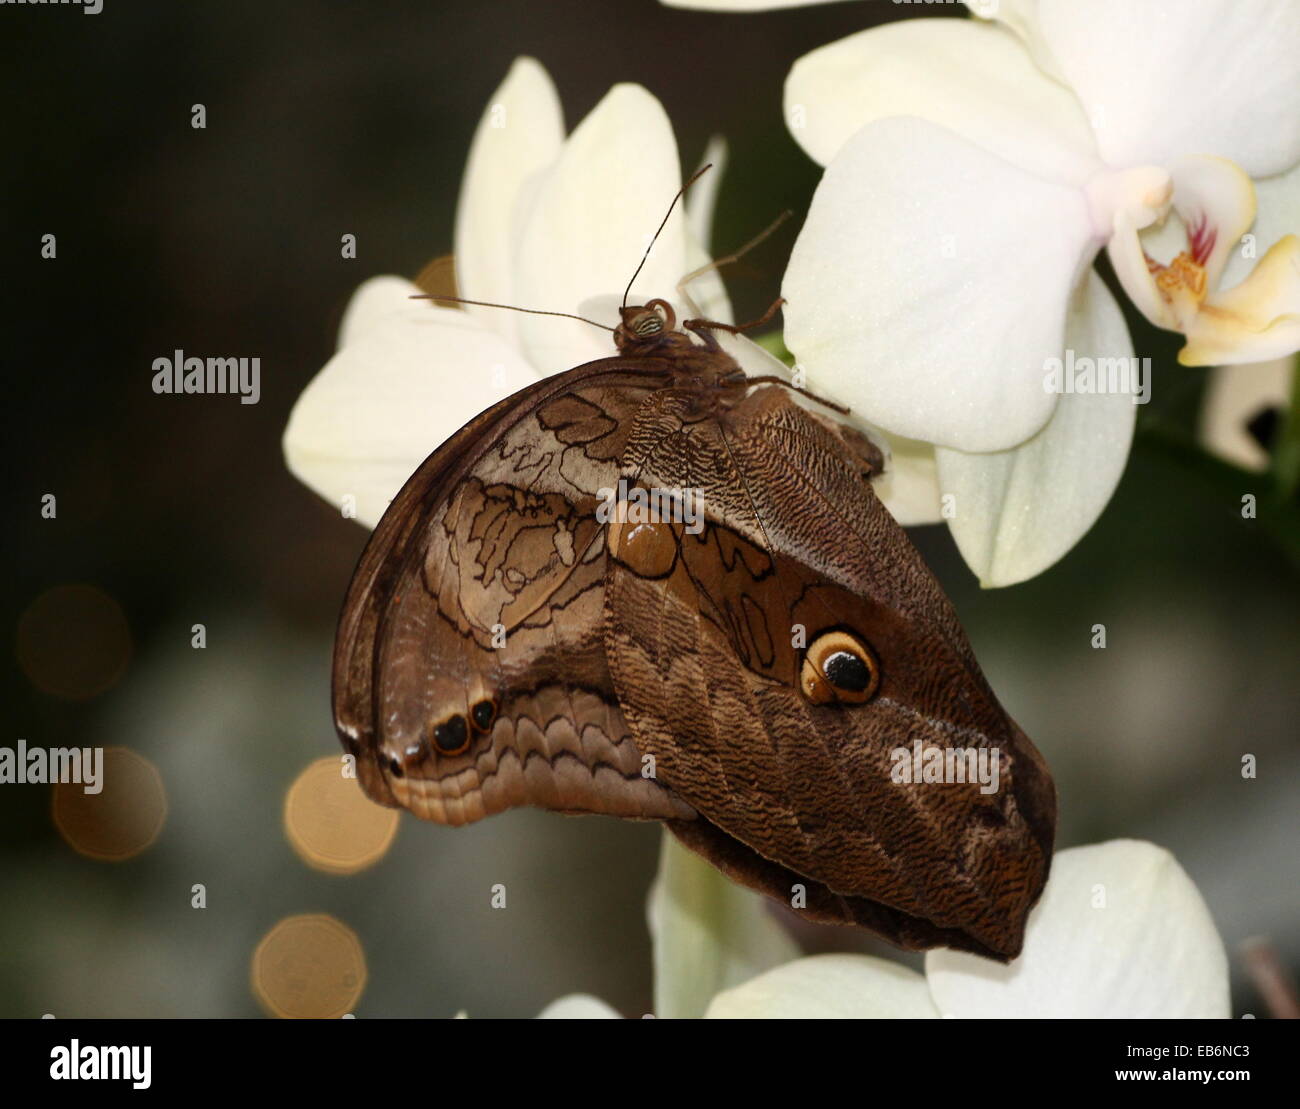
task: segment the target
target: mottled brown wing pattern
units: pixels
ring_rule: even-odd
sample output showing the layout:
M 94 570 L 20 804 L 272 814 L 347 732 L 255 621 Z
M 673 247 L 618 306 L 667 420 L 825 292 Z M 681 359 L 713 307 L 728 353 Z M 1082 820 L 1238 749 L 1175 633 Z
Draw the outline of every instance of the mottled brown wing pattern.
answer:
M 615 484 L 631 414 L 663 379 L 655 365 L 608 358 L 540 383 L 485 412 L 437 450 L 405 485 L 371 538 L 349 591 L 336 643 L 334 675 L 335 722 L 346 746 L 357 758 L 359 778 L 372 799 L 409 808 L 423 818 L 457 826 L 517 805 L 650 818 L 689 818 L 693 811 L 656 780 L 642 775 L 642 760 L 614 696 L 602 641 L 605 536 L 594 515 L 600 489 Z
M 691 485 L 703 490 L 707 524 L 697 536 L 675 523 L 614 530 L 606 601 L 610 664 L 622 710 L 661 777 L 701 818 L 672 825 L 678 836 L 738 879 L 788 901 L 796 882 L 805 889 L 810 917 L 866 924 L 906 947 L 954 946 L 1004 958 L 1019 950 L 1023 919 L 1046 879 L 1054 814 L 1053 790 L 1036 750 L 1003 712 L 981 675 L 951 606 L 909 542 L 861 477 L 873 466 L 779 389 L 764 388 L 711 419 L 699 419 L 689 398 L 660 393 L 641 406 L 630 434 L 623 470 L 644 484 Z M 799 689 L 808 646 L 843 630 L 867 644 L 879 663 L 878 689 L 864 704 L 813 703 Z M 997 747 L 1001 764 L 1001 788 L 985 796 L 974 783 L 908 789 L 891 780 L 892 752 L 919 742 L 954 747 Z

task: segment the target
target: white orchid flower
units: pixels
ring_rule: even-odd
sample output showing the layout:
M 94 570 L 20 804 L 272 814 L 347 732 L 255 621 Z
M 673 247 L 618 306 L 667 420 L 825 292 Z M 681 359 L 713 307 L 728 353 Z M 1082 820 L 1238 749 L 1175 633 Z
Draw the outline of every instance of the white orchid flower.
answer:
M 659 873 L 650 896 L 650 923 L 654 949 L 656 1017 L 761 1018 L 1222 1018 L 1230 1016 L 1228 965 L 1224 945 L 1197 888 L 1169 852 L 1143 841 L 1119 840 L 1057 852 L 1042 898 L 1029 917 L 1022 954 L 1009 965 L 942 948 L 926 954 L 924 975 L 888 959 L 852 954 L 835 954 L 798 958 L 794 943 L 760 896 L 730 882 L 709 864 L 665 834 Z M 617 1017 L 614 1009 L 590 995 L 572 995 L 552 1003 L 541 1017 Z
M 664 1018 L 702 1017 L 714 996 L 799 958 L 799 947 L 773 916 L 763 896 L 733 883 L 665 830 L 657 875 L 647 905 L 648 924 L 653 943 L 654 1016 Z M 582 1018 L 619 1016 L 606 1002 L 586 994 L 572 994 L 551 1003 L 538 1016 L 545 1018 Z
M 857 955 L 820 955 L 785 963 L 713 998 L 704 1014 L 711 1018 L 770 1017 L 998 1018 L 1003 1017 L 1229 1017 L 1228 956 L 1199 891 L 1169 852 L 1145 842 L 1120 840 L 1057 852 L 1042 898 L 1029 917 L 1022 954 L 1008 966 L 944 948 L 927 952 L 924 975 L 889 960 Z
M 1123 390 L 1063 393 L 1044 378 L 1057 364 L 1084 367 L 1084 359 L 1133 359 L 1134 352 L 1117 302 L 1090 267 L 1103 247 L 1128 298 L 1156 325 L 1185 334 L 1180 360 L 1193 365 L 1264 361 L 1300 349 L 1300 182 L 1300 6 L 1288 0 L 971 0 L 972 12 L 998 20 L 914 19 L 861 32 L 798 60 L 785 87 L 787 124 L 806 151 L 827 169 L 786 274 L 785 342 L 807 372 L 808 387 L 846 403 L 857 416 L 911 442 L 899 465 L 930 456 L 934 482 L 915 477 L 907 523 L 947 518 L 962 554 L 986 586 L 1013 584 L 1039 573 L 1073 547 L 1107 504 L 1124 468 L 1135 418 L 1133 398 Z M 671 0 L 678 6 L 735 10 L 793 6 L 767 0 Z
M 546 1006 L 538 1015 L 539 1019 L 604 1019 L 619 1018 L 620 1014 L 601 999 L 585 994 L 571 994 L 560 998 Z
M 1261 473 L 1267 470 L 1271 461 L 1269 453 L 1253 433 L 1256 421 L 1264 419 L 1275 425 L 1282 422 L 1296 388 L 1297 357 L 1290 356 L 1255 365 L 1230 365 L 1218 367 L 1211 372 L 1206 388 L 1198 431 L 1198 440 L 1207 451 L 1245 470 Z
M 455 261 L 459 296 L 531 309 L 592 315 L 616 325 L 618 299 L 681 181 L 676 139 L 662 105 L 640 85 L 616 85 L 566 139 L 558 97 L 546 71 L 533 59 L 520 58 L 490 102 L 473 140 L 455 221 Z M 482 307 L 449 308 L 410 298 L 422 291 L 403 277 L 372 278 L 360 287 L 345 312 L 336 354 L 306 388 L 291 413 L 283 442 L 288 468 L 316 492 L 372 528 L 406 479 L 435 448 L 483 409 L 543 377 L 616 352 L 611 335 L 580 322 Z M 718 168 L 670 216 L 633 288 L 631 304 L 657 296 L 673 300 L 679 280 L 704 262 Z M 708 317 L 730 322 L 730 309 L 717 274 L 708 274 L 691 285 L 691 294 Z M 716 162 L 722 151 L 715 144 L 709 155 Z

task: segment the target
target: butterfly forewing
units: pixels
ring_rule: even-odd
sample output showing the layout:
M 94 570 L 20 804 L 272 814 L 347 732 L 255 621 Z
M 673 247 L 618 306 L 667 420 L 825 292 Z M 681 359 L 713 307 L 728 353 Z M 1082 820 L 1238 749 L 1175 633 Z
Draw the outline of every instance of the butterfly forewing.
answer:
M 611 358 L 534 385 L 478 417 L 431 455 L 396 497 L 365 550 L 346 603 L 335 651 L 335 716 L 340 736 L 357 759 L 359 777 L 370 796 L 440 823 L 463 824 L 517 804 L 640 817 L 685 817 L 692 811 L 643 770 L 641 758 L 613 694 L 602 640 L 605 536 L 595 514 L 602 488 L 615 485 L 629 416 L 660 380 L 653 368 Z

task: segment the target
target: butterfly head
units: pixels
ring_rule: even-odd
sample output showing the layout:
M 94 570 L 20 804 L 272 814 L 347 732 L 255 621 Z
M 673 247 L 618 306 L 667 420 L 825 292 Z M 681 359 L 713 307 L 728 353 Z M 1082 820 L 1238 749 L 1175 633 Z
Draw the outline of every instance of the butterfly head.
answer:
M 657 298 L 649 301 L 644 305 L 625 305 L 620 309 L 621 321 L 614 333 L 615 342 L 621 353 L 651 349 L 663 346 L 674 335 L 678 335 L 675 312 L 667 301 Z

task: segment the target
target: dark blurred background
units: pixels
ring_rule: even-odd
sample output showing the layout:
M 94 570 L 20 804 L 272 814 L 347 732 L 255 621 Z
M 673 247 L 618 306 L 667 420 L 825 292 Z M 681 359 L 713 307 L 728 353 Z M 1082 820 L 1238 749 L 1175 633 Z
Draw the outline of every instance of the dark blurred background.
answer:
M 357 932 L 370 970 L 358 1016 L 531 1015 L 560 993 L 591 990 L 632 1016 L 650 1010 L 650 961 L 643 906 L 660 839 L 656 826 L 516 811 L 459 832 L 405 819 L 386 858 L 351 878 L 303 866 L 281 829 L 284 791 L 311 759 L 339 754 L 329 715 L 328 667 L 335 618 L 365 534 L 287 474 L 279 439 L 295 397 L 331 355 L 343 305 L 366 276 L 414 272 L 450 247 L 455 198 L 471 136 L 486 102 L 517 54 L 535 55 L 555 78 L 572 128 L 616 81 L 640 81 L 662 100 L 676 127 L 683 163 L 692 167 L 715 131 L 732 147 L 714 231 L 718 250 L 742 242 L 786 206 L 804 213 L 819 175 L 784 129 L 780 88 L 792 61 L 813 48 L 875 23 L 935 11 L 868 0 L 749 16 L 688 13 L 637 0 L 195 4 L 108 0 L 98 17 L 70 8 L 5 8 L 0 14 L 4 286 L 10 531 L 5 546 L 5 746 L 124 745 L 152 761 L 166 790 L 167 818 L 152 848 L 122 863 L 98 862 L 74 851 L 53 825 L 50 786 L 0 787 L 0 1016 L 249 1016 L 261 1012 L 248 983 L 251 952 L 280 918 L 328 912 Z M 1026 585 L 982 593 L 942 527 L 915 529 L 914 538 L 957 605 L 993 687 L 1052 763 L 1062 803 L 1060 847 L 1129 836 L 1171 848 L 1199 885 L 1234 958 L 1234 1012 L 1264 1012 L 1234 950 L 1246 936 L 1268 934 L 1292 969 L 1299 963 L 1297 572 L 1218 487 L 1140 438 L 1119 493 L 1098 525 L 1061 564 Z M 175 350 L 262 358 L 262 401 L 247 407 L 231 396 L 155 396 L 150 363 Z M 1138 351 L 1158 357 L 1153 414 L 1169 427 L 1192 428 L 1204 375 L 1173 366 L 1168 338 L 1141 331 Z M 794 232 L 787 228 L 728 278 L 741 319 L 773 297 Z M 868 948 L 865 940 L 837 929 L 801 931 L 807 949 Z M 507 884 L 511 908 L 489 908 L 491 883 Z M 357 235 L 358 260 L 340 260 L 340 235 Z M 1259 758 L 1258 779 L 1241 779 L 1242 754 Z M 43 234 L 57 235 L 57 259 L 40 258 Z M 1089 646 L 1095 623 L 1108 627 L 1106 650 Z M 207 129 L 191 129 L 194 103 L 206 105 Z M 207 648 L 191 648 L 193 624 L 207 626 Z M 41 496 L 57 496 L 57 518 L 41 517 Z M 206 886 L 207 908 L 191 908 L 193 884 Z

